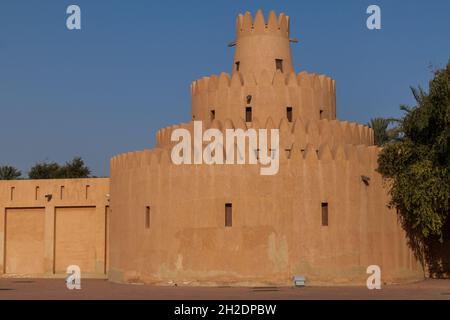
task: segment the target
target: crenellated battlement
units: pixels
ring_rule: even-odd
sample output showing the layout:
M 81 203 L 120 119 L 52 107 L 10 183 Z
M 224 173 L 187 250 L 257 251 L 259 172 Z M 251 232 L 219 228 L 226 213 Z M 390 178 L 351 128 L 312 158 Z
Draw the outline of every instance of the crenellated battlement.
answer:
M 238 121 L 227 119 L 223 121 L 215 119 L 213 122 L 203 122 L 203 130 L 214 128 L 223 131 L 227 129 L 241 129 L 246 130 L 251 128 L 256 129 L 279 129 L 280 139 L 280 148 L 287 149 L 294 143 L 304 147 L 309 143 L 315 145 L 320 145 L 328 142 L 331 146 L 346 145 L 363 145 L 370 146 L 374 144 L 373 130 L 367 126 L 356 123 L 351 123 L 346 121 L 330 120 L 313 120 L 305 121 L 298 117 L 292 124 L 284 118 L 277 123 L 270 117 L 262 121 L 255 117 L 252 123 L 247 123 L 242 120 Z M 160 129 L 156 135 L 157 148 L 170 148 L 174 144 L 171 140 L 171 134 L 175 129 L 182 128 L 187 130 L 193 135 L 193 122 L 189 122 Z
M 245 14 L 239 14 L 237 19 L 236 26 L 237 37 L 246 36 L 254 34 L 269 34 L 273 36 L 279 36 L 289 38 L 290 25 L 289 22 L 289 17 L 282 13 L 277 17 L 275 11 L 270 11 L 266 22 L 263 12 L 259 9 L 256 14 L 254 20 L 250 12 L 247 11 Z
M 214 74 L 208 77 L 204 77 L 198 80 L 193 81 L 191 85 L 191 91 L 192 97 L 202 93 L 213 92 L 223 89 L 236 89 L 242 87 L 272 86 L 275 87 L 299 87 L 310 88 L 316 90 L 323 90 L 335 93 L 336 91 L 336 82 L 332 78 L 325 75 L 313 73 L 309 73 L 305 71 L 297 74 L 293 73 L 286 74 L 279 71 L 272 73 L 266 70 L 264 70 L 257 75 L 250 73 L 243 74 L 239 72 L 234 72 L 231 76 L 227 73 L 221 73 L 219 76 Z
M 376 164 L 377 156 L 380 148 L 376 146 L 356 145 L 331 145 L 327 143 L 316 145 L 309 143 L 305 146 L 294 142 L 289 149 L 280 151 L 280 162 L 286 164 L 294 164 L 305 161 L 307 162 L 348 161 L 361 166 L 372 166 Z M 175 166 L 172 162 L 170 153 L 171 149 L 156 148 L 151 150 L 145 150 L 121 154 L 112 158 L 110 165 L 113 172 L 119 172 L 122 170 L 130 170 L 147 167 L 163 171 L 167 169 L 167 166 Z M 204 164 L 199 166 L 218 169 L 221 166 L 230 166 L 226 164 L 218 165 L 210 165 Z M 184 165 L 175 167 L 185 168 L 190 166 Z M 230 167 L 244 165 L 235 164 Z M 197 167 L 200 165 L 191 165 Z

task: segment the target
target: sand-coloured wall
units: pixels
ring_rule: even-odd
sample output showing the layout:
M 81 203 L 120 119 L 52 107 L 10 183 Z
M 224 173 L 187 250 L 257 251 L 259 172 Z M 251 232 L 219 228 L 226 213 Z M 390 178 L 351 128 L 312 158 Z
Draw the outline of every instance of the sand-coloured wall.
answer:
M 224 72 L 220 76 L 214 75 L 195 81 L 191 86 L 193 120 L 211 121 L 211 111 L 214 110 L 216 119 L 224 121 L 228 118 L 234 122 L 245 121 L 246 107 L 252 107 L 252 116 L 263 121 L 270 117 L 277 123 L 286 118 L 287 108 L 292 108 L 293 118 L 301 118 L 305 121 L 325 119 L 332 120 L 336 119 L 336 85 L 334 80 L 324 75 L 310 74 L 302 72 L 297 75 L 293 73 L 271 72 L 264 70 L 259 74 L 235 72 L 231 77 Z
M 374 147 L 346 145 L 332 149 L 326 144 L 319 147 L 308 144 L 305 151 L 294 145 L 290 158 L 282 157 L 280 171 L 277 175 L 264 177 L 259 174 L 258 165 L 173 165 L 168 150 L 158 149 L 130 153 L 114 157 L 111 162 L 112 194 L 111 255 L 110 279 L 128 282 L 141 281 L 153 283 L 250 284 L 290 284 L 293 275 L 305 275 L 310 283 L 351 283 L 364 285 L 368 265 L 376 264 L 382 268 L 383 281 L 390 282 L 423 278 L 421 269 L 408 247 L 405 235 L 398 223 L 396 213 L 387 208 L 388 197 L 382 187 L 381 178 L 375 171 L 378 149 Z M 225 227 L 225 203 L 233 204 L 233 227 Z M 329 203 L 329 226 L 321 226 L 321 203 Z M 147 206 L 151 209 L 150 228 L 146 227 Z M 371 178 L 368 186 L 364 183 L 362 176 Z
M 41 277 L 66 276 L 66 270 L 69 265 L 80 265 L 82 277 L 105 277 L 107 269 L 107 213 L 109 205 L 109 178 L 96 179 L 27 180 L 7 181 L 0 181 L 0 275 L 11 277 L 18 276 Z

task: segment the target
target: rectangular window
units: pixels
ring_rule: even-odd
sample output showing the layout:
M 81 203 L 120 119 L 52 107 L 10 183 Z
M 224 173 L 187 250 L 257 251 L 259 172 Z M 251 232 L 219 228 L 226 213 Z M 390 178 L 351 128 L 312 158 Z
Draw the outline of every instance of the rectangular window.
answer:
M 225 203 L 225 227 L 232 227 L 232 205 L 231 203 L 227 203 L 226 205 Z
M 89 193 L 90 185 L 86 185 L 86 188 L 85 195 L 87 201 L 89 197 Z
M 276 64 L 276 70 L 281 70 L 279 71 L 283 72 L 283 60 L 281 59 L 277 59 L 275 60 Z
M 62 200 L 64 196 L 64 188 L 66 187 L 62 186 L 60 188 L 60 200 Z
M 145 228 L 148 229 L 150 228 L 150 206 L 148 206 L 146 207 L 145 216 Z
M 236 71 L 239 71 L 240 67 L 240 62 L 239 61 L 235 63 L 236 69 Z
M 14 197 L 15 187 L 11 187 L 10 192 L 10 200 L 14 200 Z
M 248 122 L 252 122 L 252 108 L 250 107 L 246 107 L 245 118 L 247 123 Z
M 35 189 L 35 200 L 38 200 L 39 196 L 39 186 L 36 186 Z
M 292 122 L 293 120 L 293 111 L 292 107 L 287 107 L 286 110 L 286 115 L 288 122 Z
M 211 110 L 210 113 L 210 117 L 212 122 L 215 118 L 215 110 Z
M 321 204 L 322 212 L 322 226 L 327 226 L 329 225 L 328 208 L 328 203 L 323 203 Z

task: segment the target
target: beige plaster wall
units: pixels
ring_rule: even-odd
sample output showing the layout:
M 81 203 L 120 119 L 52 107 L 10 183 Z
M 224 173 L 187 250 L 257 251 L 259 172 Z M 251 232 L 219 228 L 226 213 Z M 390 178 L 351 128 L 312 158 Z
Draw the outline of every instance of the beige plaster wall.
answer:
M 61 180 L 32 180 L 0 181 L 0 275 L 9 276 L 28 276 L 49 277 L 57 275 L 65 275 L 66 269 L 70 264 L 80 265 L 82 275 L 89 277 L 105 277 L 107 249 L 106 238 L 106 209 L 109 204 L 109 179 L 63 179 Z
M 382 268 L 383 281 L 390 282 L 423 279 L 423 272 L 408 247 L 405 235 L 398 223 L 396 213 L 386 207 L 388 198 L 381 182 L 381 178 L 375 171 L 378 149 L 374 147 L 348 145 L 330 149 L 327 144 L 320 147 L 308 145 L 303 153 L 295 145 L 290 159 L 283 158 L 278 176 L 260 176 L 258 166 L 248 165 L 186 165 L 176 166 L 171 163 L 168 150 L 159 149 L 125 154 L 113 158 L 111 162 L 111 194 L 112 198 L 110 254 L 110 279 L 115 281 L 161 283 L 176 282 L 182 284 L 290 284 L 293 275 L 305 275 L 310 283 L 320 284 L 349 283 L 364 285 L 367 278 L 366 268 L 375 263 Z M 321 202 L 329 202 L 329 227 L 321 226 Z M 225 203 L 233 203 L 233 227 L 225 228 Z M 147 205 L 151 208 L 150 229 L 145 227 L 145 214 Z M 366 186 L 361 179 L 362 175 L 371 177 L 370 185 Z

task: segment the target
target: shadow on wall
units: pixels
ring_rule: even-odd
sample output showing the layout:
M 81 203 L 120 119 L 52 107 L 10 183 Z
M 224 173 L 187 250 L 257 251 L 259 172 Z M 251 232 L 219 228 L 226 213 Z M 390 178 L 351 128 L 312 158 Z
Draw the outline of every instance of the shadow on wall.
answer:
M 430 275 L 430 277 L 435 278 L 443 278 L 450 279 L 450 219 L 447 219 L 446 226 L 445 224 L 444 231 L 443 242 L 439 241 L 439 239 L 430 239 L 428 245 L 427 256 L 427 263 Z
M 408 244 L 413 251 L 415 256 L 422 265 L 423 269 L 427 271 L 426 277 L 437 279 L 450 279 L 450 219 L 447 219 L 443 229 L 443 237 L 442 241 L 439 237 L 431 236 L 429 238 L 424 240 L 421 232 L 416 229 L 414 229 L 411 223 L 406 221 L 398 210 L 398 216 L 406 233 L 408 241 Z

